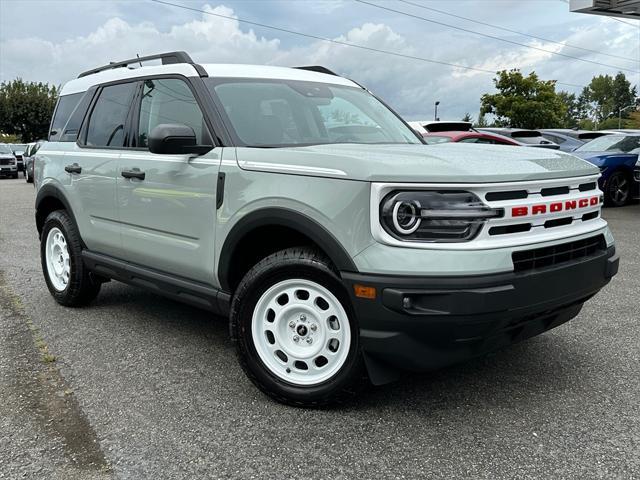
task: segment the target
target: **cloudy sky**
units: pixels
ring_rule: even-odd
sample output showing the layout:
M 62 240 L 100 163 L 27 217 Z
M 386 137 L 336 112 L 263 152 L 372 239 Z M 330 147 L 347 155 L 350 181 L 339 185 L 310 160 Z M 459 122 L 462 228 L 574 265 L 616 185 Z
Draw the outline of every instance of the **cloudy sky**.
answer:
M 568 85 L 559 85 L 560 89 L 576 92 L 596 74 L 615 74 L 618 66 L 635 83 L 640 84 L 640 52 L 640 22 L 570 13 L 567 0 L 412 0 L 413 5 L 401 0 L 365 0 L 375 6 L 353 0 L 166 0 L 194 10 L 156 3 L 151 0 L 0 0 L 0 81 L 21 77 L 25 79 L 60 84 L 74 78 L 81 71 L 113 61 L 165 51 L 185 50 L 199 63 L 253 63 L 289 66 L 314 64 L 323 65 L 366 86 L 409 119 L 432 118 L 434 101 L 441 101 L 439 116 L 443 119 L 460 119 L 466 111 L 477 116 L 480 95 L 493 89 L 491 74 L 428 62 L 424 59 L 467 66 L 483 70 L 519 68 L 526 73 L 534 69 L 543 79 L 555 79 Z M 237 21 L 246 20 L 306 34 L 422 59 L 406 58 L 337 44 Z M 534 39 L 425 9 L 420 6 L 529 34 L 559 43 Z M 443 23 L 507 40 L 502 41 L 451 28 Z M 569 45 L 602 52 L 594 53 L 573 48 Z M 418 16 L 440 23 L 427 22 Z

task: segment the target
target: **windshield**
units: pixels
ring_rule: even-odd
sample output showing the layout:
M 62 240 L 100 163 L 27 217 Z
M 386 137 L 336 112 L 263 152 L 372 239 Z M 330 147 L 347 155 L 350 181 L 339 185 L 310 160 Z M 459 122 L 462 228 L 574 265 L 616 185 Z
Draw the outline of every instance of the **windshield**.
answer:
M 25 144 L 14 144 L 13 147 L 13 151 L 16 152 L 23 152 L 26 148 L 27 145 Z
M 449 137 L 443 136 L 439 136 L 429 135 L 423 137 L 426 143 L 429 144 L 435 144 L 451 142 L 453 140 Z
M 4 144 L 0 144 L 0 154 L 13 154 L 13 152 L 9 145 Z
M 604 135 L 593 140 L 579 147 L 574 151 L 591 152 L 605 152 L 628 153 L 636 149 L 640 148 L 640 135 L 635 136 L 623 135 Z
M 346 143 L 371 144 L 421 144 L 420 140 L 397 116 L 373 96 L 361 88 L 304 81 L 249 79 L 206 79 L 209 89 L 226 116 L 225 121 L 240 143 L 249 147 L 278 147 Z

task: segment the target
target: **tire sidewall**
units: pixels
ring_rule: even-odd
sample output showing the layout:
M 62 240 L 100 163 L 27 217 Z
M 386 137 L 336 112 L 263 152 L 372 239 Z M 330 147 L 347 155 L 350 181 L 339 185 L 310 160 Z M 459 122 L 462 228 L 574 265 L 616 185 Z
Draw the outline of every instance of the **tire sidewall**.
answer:
M 60 303 L 64 303 L 69 296 L 74 285 L 77 285 L 79 281 L 78 277 L 81 272 L 79 272 L 78 263 L 81 252 L 74 251 L 75 249 L 69 230 L 73 227 L 66 214 L 61 211 L 55 211 L 46 218 L 42 232 L 40 250 L 42 268 L 47 286 L 50 292 Z M 65 238 L 70 259 L 70 272 L 69 281 L 65 289 L 60 291 L 55 288 L 50 280 L 46 256 L 46 247 L 48 234 L 53 228 L 57 228 L 61 231 Z
M 609 177 L 605 185 L 605 197 L 609 206 L 618 207 L 624 206 L 629 201 L 629 193 L 625 202 L 620 203 L 615 201 L 612 197 L 610 193 L 611 180 L 617 177 L 626 178 L 624 172 L 620 171 L 616 171 Z
M 238 352 L 244 367 L 251 379 L 260 387 L 268 390 L 270 394 L 279 394 L 286 398 L 286 403 L 299 402 L 306 404 L 317 399 L 318 403 L 325 403 L 324 400 L 345 389 L 352 381 L 359 359 L 359 330 L 352 306 L 346 290 L 335 274 L 323 263 L 309 259 L 291 258 L 268 266 L 261 270 L 257 276 L 251 278 L 250 286 L 241 286 L 239 290 L 246 288 L 240 295 L 236 296 L 232 310 L 234 317 L 234 338 L 237 342 Z M 271 373 L 258 354 L 253 340 L 252 329 L 253 313 L 258 301 L 267 289 L 279 282 L 295 278 L 308 280 L 318 283 L 328 289 L 338 299 L 348 316 L 351 338 L 351 342 L 348 355 L 340 370 L 332 377 L 319 384 L 311 386 L 300 386 L 286 381 Z

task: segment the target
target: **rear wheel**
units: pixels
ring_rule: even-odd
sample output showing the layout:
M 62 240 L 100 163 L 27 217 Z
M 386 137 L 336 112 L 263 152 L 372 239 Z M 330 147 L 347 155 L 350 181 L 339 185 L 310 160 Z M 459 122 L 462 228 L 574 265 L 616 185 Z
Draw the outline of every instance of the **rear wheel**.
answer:
M 68 213 L 63 210 L 58 210 L 51 213 L 45 221 L 41 236 L 41 262 L 46 283 L 50 292 L 57 302 L 63 305 L 72 307 L 85 305 L 95 298 L 99 292 L 101 285 L 100 281 L 95 277 L 84 267 L 81 256 L 82 248 L 79 233 Z
M 615 171 L 606 182 L 604 190 L 605 190 L 605 203 L 609 206 L 619 207 L 627 204 L 630 198 L 631 188 L 631 181 L 625 173 L 621 171 Z
M 247 273 L 237 290 L 232 306 L 232 336 L 236 343 L 239 360 L 245 372 L 258 388 L 280 402 L 298 406 L 319 406 L 343 400 L 362 384 L 363 371 L 357 324 L 345 289 L 327 260 L 315 251 L 307 248 L 291 248 L 276 253 L 262 260 Z

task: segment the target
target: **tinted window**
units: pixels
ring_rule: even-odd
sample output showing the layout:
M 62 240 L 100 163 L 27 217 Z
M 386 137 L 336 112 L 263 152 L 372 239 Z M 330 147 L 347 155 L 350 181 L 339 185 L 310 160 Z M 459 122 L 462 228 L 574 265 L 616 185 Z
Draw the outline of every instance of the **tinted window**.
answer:
M 124 147 L 126 117 L 131 103 L 131 99 L 135 89 L 135 83 L 127 83 L 104 87 L 101 91 L 89 119 L 86 136 L 86 145 L 101 147 L 107 146 L 114 147 Z
M 144 84 L 140 110 L 137 146 L 147 146 L 148 135 L 158 124 L 181 124 L 189 126 L 194 130 L 198 144 L 211 143 L 208 136 L 202 113 L 192 92 L 184 81 L 176 79 L 157 79 L 153 80 L 146 80 Z
M 62 130 L 67 121 L 83 95 L 83 92 L 59 97 L 51 125 L 49 140 L 52 141 L 58 141 L 62 134 Z
M 58 141 L 63 142 L 75 142 L 77 139 L 80 127 L 95 91 L 95 88 L 83 94 L 82 98 L 78 103 L 71 115 L 68 121 L 64 127 Z
M 256 147 L 278 147 L 300 145 L 347 143 L 363 143 L 367 144 L 384 143 L 421 143 L 413 132 L 398 117 L 367 91 L 357 87 L 290 80 L 249 80 L 245 81 L 205 79 L 214 96 L 219 100 L 228 125 L 244 145 Z
M 631 135 L 627 136 L 621 135 L 607 135 L 595 139 L 579 147 L 574 151 L 597 152 L 607 152 L 628 153 L 640 148 L 640 135 Z

